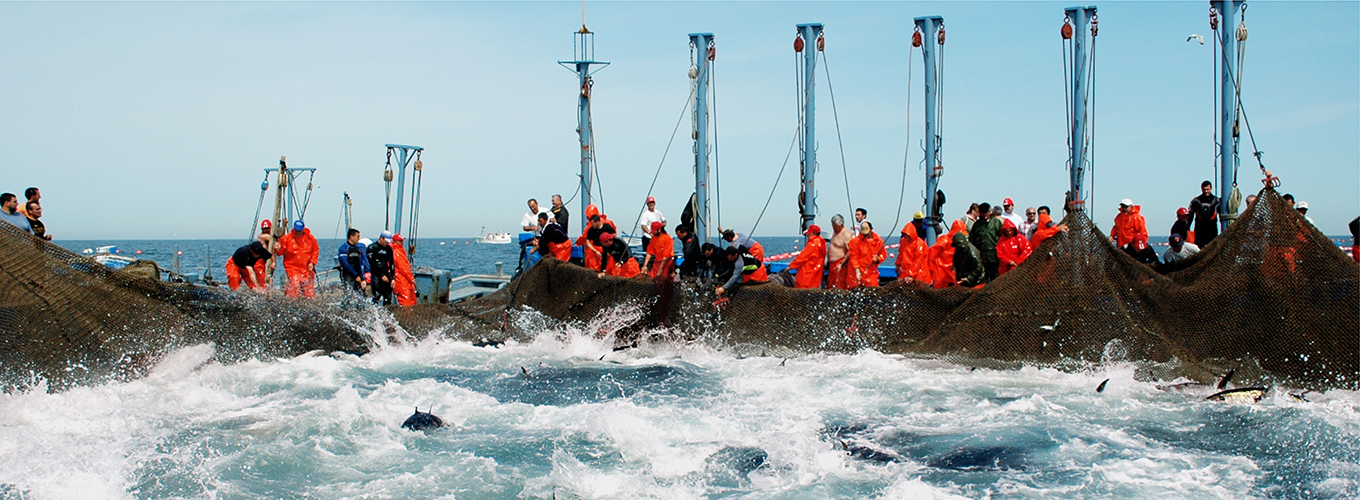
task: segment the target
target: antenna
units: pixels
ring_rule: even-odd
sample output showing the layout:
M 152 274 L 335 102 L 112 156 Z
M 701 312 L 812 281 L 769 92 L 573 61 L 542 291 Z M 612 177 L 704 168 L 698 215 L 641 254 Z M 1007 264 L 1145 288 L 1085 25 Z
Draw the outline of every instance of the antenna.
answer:
M 587 33 L 590 31 L 586 27 L 586 17 L 585 0 L 582 0 L 581 4 L 582 14 L 582 28 L 581 33 Z

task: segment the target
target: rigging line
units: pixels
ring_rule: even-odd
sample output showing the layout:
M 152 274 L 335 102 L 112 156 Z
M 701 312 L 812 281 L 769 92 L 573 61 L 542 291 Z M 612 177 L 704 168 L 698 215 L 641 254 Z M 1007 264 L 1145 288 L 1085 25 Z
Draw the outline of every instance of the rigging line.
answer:
M 719 152 L 719 140 L 717 110 L 716 89 L 716 79 L 714 70 L 715 66 L 715 61 L 711 60 L 706 65 L 710 74 L 709 89 L 712 95 L 712 103 L 711 110 L 713 129 L 713 145 L 712 152 L 714 167 L 714 177 L 716 209 L 716 217 L 719 227 L 721 224 L 721 206 L 720 183 L 718 182 L 720 178 L 718 150 Z M 708 221 L 705 221 L 705 226 L 708 227 Z M 694 228 L 690 228 L 692 233 Z
M 795 131 L 795 136 L 791 143 L 782 166 L 776 178 L 774 185 L 761 212 L 753 225 L 748 237 L 753 237 L 758 226 L 772 199 L 784 171 L 792 154 L 794 147 L 797 143 L 797 136 L 801 134 L 802 127 L 800 125 Z
M 1220 104 L 1221 98 L 1219 82 L 1220 74 L 1219 65 L 1219 55 L 1220 43 L 1214 43 L 1212 48 L 1213 54 L 1212 66 L 1213 70 L 1211 77 L 1213 92 L 1213 110 L 1214 114 L 1212 128 L 1214 141 L 1213 145 L 1212 166 L 1214 179 L 1220 178 L 1219 171 L 1219 160 L 1218 162 L 1220 147 L 1219 130 L 1221 117 Z M 1213 38 L 1218 42 L 1221 35 L 1216 29 Z
M 829 94 L 831 98 L 833 110 L 833 119 L 836 127 L 838 143 L 838 148 L 842 164 L 843 176 L 845 184 L 848 204 L 850 213 L 854 214 L 854 207 L 851 199 L 848 178 L 848 170 L 846 165 L 840 127 L 839 126 L 838 115 L 832 82 L 829 73 L 829 64 L 824 51 L 821 51 L 824 68 L 824 72 L 828 81 L 827 84 Z
M 908 65 L 908 78 L 906 124 L 906 136 L 902 180 L 899 195 L 899 202 L 895 219 L 893 225 L 888 229 L 892 230 L 897 227 L 900 221 L 901 211 L 905 195 L 905 186 L 909 163 L 911 127 L 911 99 L 912 77 L 912 66 L 911 62 L 914 48 L 908 45 L 909 50 Z M 927 198 L 925 210 L 929 209 L 929 198 Z
M 650 198 L 664 163 L 673 144 L 674 139 L 685 117 L 688 113 L 690 108 L 690 103 L 695 99 L 696 90 L 692 87 L 675 126 L 672 134 L 663 153 L 663 157 L 659 163 L 646 195 Z M 646 207 L 645 203 L 639 211 L 631 228 L 635 230 L 639 228 L 641 216 Z M 705 78 L 707 74 L 700 74 L 698 78 Z M 695 214 L 697 216 L 702 214 Z
M 1073 167 L 1071 164 L 1071 157 L 1074 150 L 1072 142 L 1073 140 L 1073 118 L 1072 105 L 1070 93 L 1070 79 L 1068 68 L 1069 64 L 1068 47 L 1068 40 L 1060 40 L 1062 47 L 1063 68 L 1064 74 L 1063 80 L 1064 100 L 1066 119 L 1067 145 L 1069 149 L 1067 163 L 1069 169 Z
M 260 216 L 263 204 L 268 191 L 268 172 L 266 172 L 264 178 L 263 186 L 261 192 L 260 199 L 257 205 L 257 209 L 249 231 L 247 240 L 253 240 L 256 229 L 256 225 L 259 221 Z
M 941 165 L 943 162 L 942 158 L 943 128 L 944 91 L 943 80 L 945 72 L 945 43 L 938 43 L 938 60 L 936 78 L 936 97 L 937 101 L 936 110 L 936 153 L 937 165 Z M 943 30 L 945 28 L 942 23 L 939 29 Z
M 1096 127 L 1095 123 L 1096 117 L 1096 53 L 1096 41 L 1097 37 L 1093 35 L 1091 40 L 1090 63 L 1090 72 L 1089 76 L 1090 86 L 1090 99 L 1089 103 L 1090 115 L 1090 129 L 1089 144 L 1087 149 L 1089 158 L 1088 163 L 1091 176 L 1091 191 L 1090 195 L 1091 203 L 1089 206 L 1095 206 L 1095 187 L 1096 183 L 1095 178 L 1094 156 L 1095 133 Z
M 587 111 L 588 115 L 587 122 L 587 127 L 590 138 L 589 153 L 589 160 L 592 168 L 591 169 L 595 179 L 594 185 L 599 194 L 599 201 L 598 206 L 601 212 L 605 212 L 605 206 L 602 183 L 600 179 L 595 142 L 595 136 L 593 132 L 593 115 L 588 106 Z
M 1254 152 L 1253 155 L 1257 160 L 1259 165 L 1264 168 L 1260 158 L 1263 153 L 1257 146 L 1252 133 L 1247 115 L 1240 96 L 1241 89 L 1240 85 L 1230 72 L 1227 73 L 1234 88 L 1235 103 L 1236 101 L 1238 110 L 1242 117 L 1244 128 L 1246 128 Z M 1222 52 L 1224 65 L 1227 61 L 1226 46 L 1224 46 Z M 1219 43 L 1226 43 L 1223 39 Z M 1227 30 L 1225 28 L 1225 37 Z
M 385 186 L 385 219 L 384 230 L 390 229 L 391 195 L 391 179 L 388 177 L 391 175 L 392 155 L 392 150 L 389 148 L 387 152 L 387 161 L 384 174 Z

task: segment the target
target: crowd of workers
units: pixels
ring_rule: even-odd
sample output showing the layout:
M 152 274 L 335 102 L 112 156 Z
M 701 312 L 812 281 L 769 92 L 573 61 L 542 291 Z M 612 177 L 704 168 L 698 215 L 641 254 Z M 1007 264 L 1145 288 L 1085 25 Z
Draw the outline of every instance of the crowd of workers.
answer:
M 315 297 L 316 268 L 320 255 L 319 245 L 302 220 L 292 221 L 291 230 L 279 235 L 276 242 L 272 222 L 267 219 L 261 222 L 260 232 L 254 241 L 237 249 L 225 265 L 229 287 L 235 291 L 245 284 L 252 291 L 267 293 L 269 269 L 280 260 L 286 277 L 285 292 L 286 297 Z M 363 239 L 359 230 L 351 228 L 336 254 L 341 282 L 348 293 L 371 297 L 374 304 L 411 306 L 416 303 L 414 277 L 402 235 L 383 231 L 375 242 Z
M 650 197 L 639 221 L 646 255 L 636 259 L 614 223 L 593 204 L 587 207 L 585 216 L 589 222 L 579 237 L 572 239 L 565 230 L 568 215 L 560 196 L 554 195 L 551 209 L 541 209 L 535 200 L 529 200 L 529 211 L 522 219 L 526 266 L 545 256 L 571 262 L 573 244 L 582 248 L 580 264 L 600 274 L 628 278 L 647 272 L 656 282 L 664 304 L 668 303 L 669 283 L 676 277 L 698 277 L 712 284 L 719 297 L 730 294 L 743 284 L 769 281 L 764 248 L 755 238 L 718 227 L 723 245 L 699 244 L 687 215 L 671 237 L 666 230 L 667 220 L 655 207 L 655 199 Z M 947 230 L 918 211 L 901 230 L 894 265 L 898 281 L 938 288 L 953 286 L 975 287 L 985 285 L 1019 266 L 1044 241 L 1068 230 L 1067 225 L 1055 222 L 1049 206 L 1031 207 L 1017 213 L 1013 199 L 1007 198 L 996 208 L 985 202 L 970 205 L 964 217 L 954 221 Z M 885 239 L 876 232 L 866 209 L 857 208 L 851 226 L 838 214 L 832 217 L 829 236 L 816 224 L 808 226 L 806 244 L 789 265 L 793 277 L 789 285 L 801 288 L 848 289 L 879 286 L 879 267 L 890 258 Z M 1177 219 L 1167 235 L 1167 248 L 1159 254 L 1148 244 L 1148 232 L 1140 206 L 1127 198 L 1120 201 L 1109 237 L 1112 243 L 1138 261 L 1152 267 L 1188 259 L 1219 235 L 1219 203 L 1209 180 L 1201 184 L 1201 193 L 1177 211 Z M 1291 194 L 1283 196 L 1307 221 L 1307 203 L 1295 203 Z M 929 246 L 925 241 L 928 223 L 939 237 Z M 1351 223 L 1352 234 L 1360 230 L 1360 217 Z M 680 248 L 681 264 L 676 268 L 676 240 Z M 1245 199 L 1248 207 L 1257 199 L 1253 194 Z
M 29 187 L 24 191 L 25 201 L 21 203 L 15 194 L 6 192 L 0 195 L 0 222 L 4 222 L 19 228 L 37 237 L 48 241 L 52 241 L 52 236 L 47 233 L 46 226 L 41 220 L 42 215 L 41 196 L 39 188 L 35 187 Z

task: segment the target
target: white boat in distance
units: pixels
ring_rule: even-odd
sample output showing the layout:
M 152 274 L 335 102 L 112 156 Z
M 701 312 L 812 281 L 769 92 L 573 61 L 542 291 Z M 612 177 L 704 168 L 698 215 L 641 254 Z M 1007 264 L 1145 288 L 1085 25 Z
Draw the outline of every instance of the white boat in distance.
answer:
M 490 244 L 508 244 L 512 243 L 512 238 L 511 234 L 507 232 L 497 233 L 489 233 L 485 232 L 485 226 L 482 229 L 482 235 L 478 240 L 479 243 Z

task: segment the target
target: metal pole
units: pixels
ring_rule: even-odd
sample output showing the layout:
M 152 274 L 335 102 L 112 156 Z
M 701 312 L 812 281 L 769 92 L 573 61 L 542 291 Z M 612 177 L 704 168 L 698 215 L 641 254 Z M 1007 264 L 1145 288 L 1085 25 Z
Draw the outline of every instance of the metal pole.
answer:
M 708 182 L 708 109 L 707 94 L 710 64 L 709 51 L 713 42 L 713 33 L 695 33 L 689 35 L 690 42 L 698 53 L 695 87 L 695 104 L 694 113 L 695 133 L 694 137 L 695 167 L 695 181 L 697 201 L 697 213 L 695 219 L 695 233 L 700 243 L 708 242 L 707 224 L 709 219 Z
M 1215 34 L 1221 44 L 1222 54 L 1219 88 L 1220 98 L 1220 138 L 1219 149 L 1220 177 L 1218 185 L 1219 201 L 1218 211 L 1221 230 L 1226 230 L 1230 222 L 1224 215 L 1229 215 L 1227 203 L 1236 170 L 1236 150 L 1237 136 L 1235 128 L 1237 114 L 1236 103 L 1236 89 L 1233 82 L 1233 75 L 1237 44 L 1235 34 L 1236 23 L 1235 16 L 1240 9 L 1243 2 L 1239 0 L 1212 0 L 1211 5 L 1218 10 L 1220 16 L 1219 27 Z
M 591 88 L 593 84 L 592 75 L 611 63 L 593 60 L 594 50 L 593 32 L 589 31 L 583 23 L 582 29 L 574 33 L 574 61 L 558 61 L 559 65 L 571 70 L 578 76 L 578 120 L 577 131 L 579 136 L 581 169 L 580 176 L 581 210 L 578 218 L 583 231 L 588 224 L 585 215 L 587 207 L 592 204 L 593 156 L 593 138 L 591 132 Z M 591 65 L 600 66 L 592 72 Z
M 404 180 L 408 158 L 408 150 L 402 147 L 398 152 L 398 159 L 395 216 L 393 233 L 400 233 L 402 229 L 402 224 L 404 189 Z
M 1087 166 L 1087 145 L 1085 139 L 1087 111 L 1086 50 L 1089 23 L 1096 10 L 1095 5 L 1086 7 L 1070 7 L 1065 10 L 1066 14 L 1073 24 L 1072 85 L 1073 91 L 1071 96 L 1073 112 L 1069 130 L 1072 143 L 1070 147 L 1071 182 L 1072 202 L 1070 209 L 1075 210 L 1085 210 L 1084 176 Z
M 797 24 L 799 35 L 804 43 L 802 63 L 805 105 L 800 111 L 800 120 L 802 128 L 802 171 L 801 189 L 803 194 L 800 227 L 804 231 L 811 225 L 817 214 L 815 182 L 816 162 L 815 119 L 815 72 L 818 55 L 821 51 L 819 42 L 823 28 L 821 23 Z
M 937 91 L 936 44 L 937 34 L 944 22 L 941 16 L 915 17 L 915 25 L 922 33 L 922 50 L 924 66 L 925 132 L 925 164 L 927 169 L 926 190 L 927 216 L 932 218 L 938 209 L 935 205 L 938 177 L 943 172 L 937 172 L 939 145 L 939 139 L 936 120 Z M 925 225 L 925 240 L 928 245 L 933 245 L 937 236 L 933 219 Z

